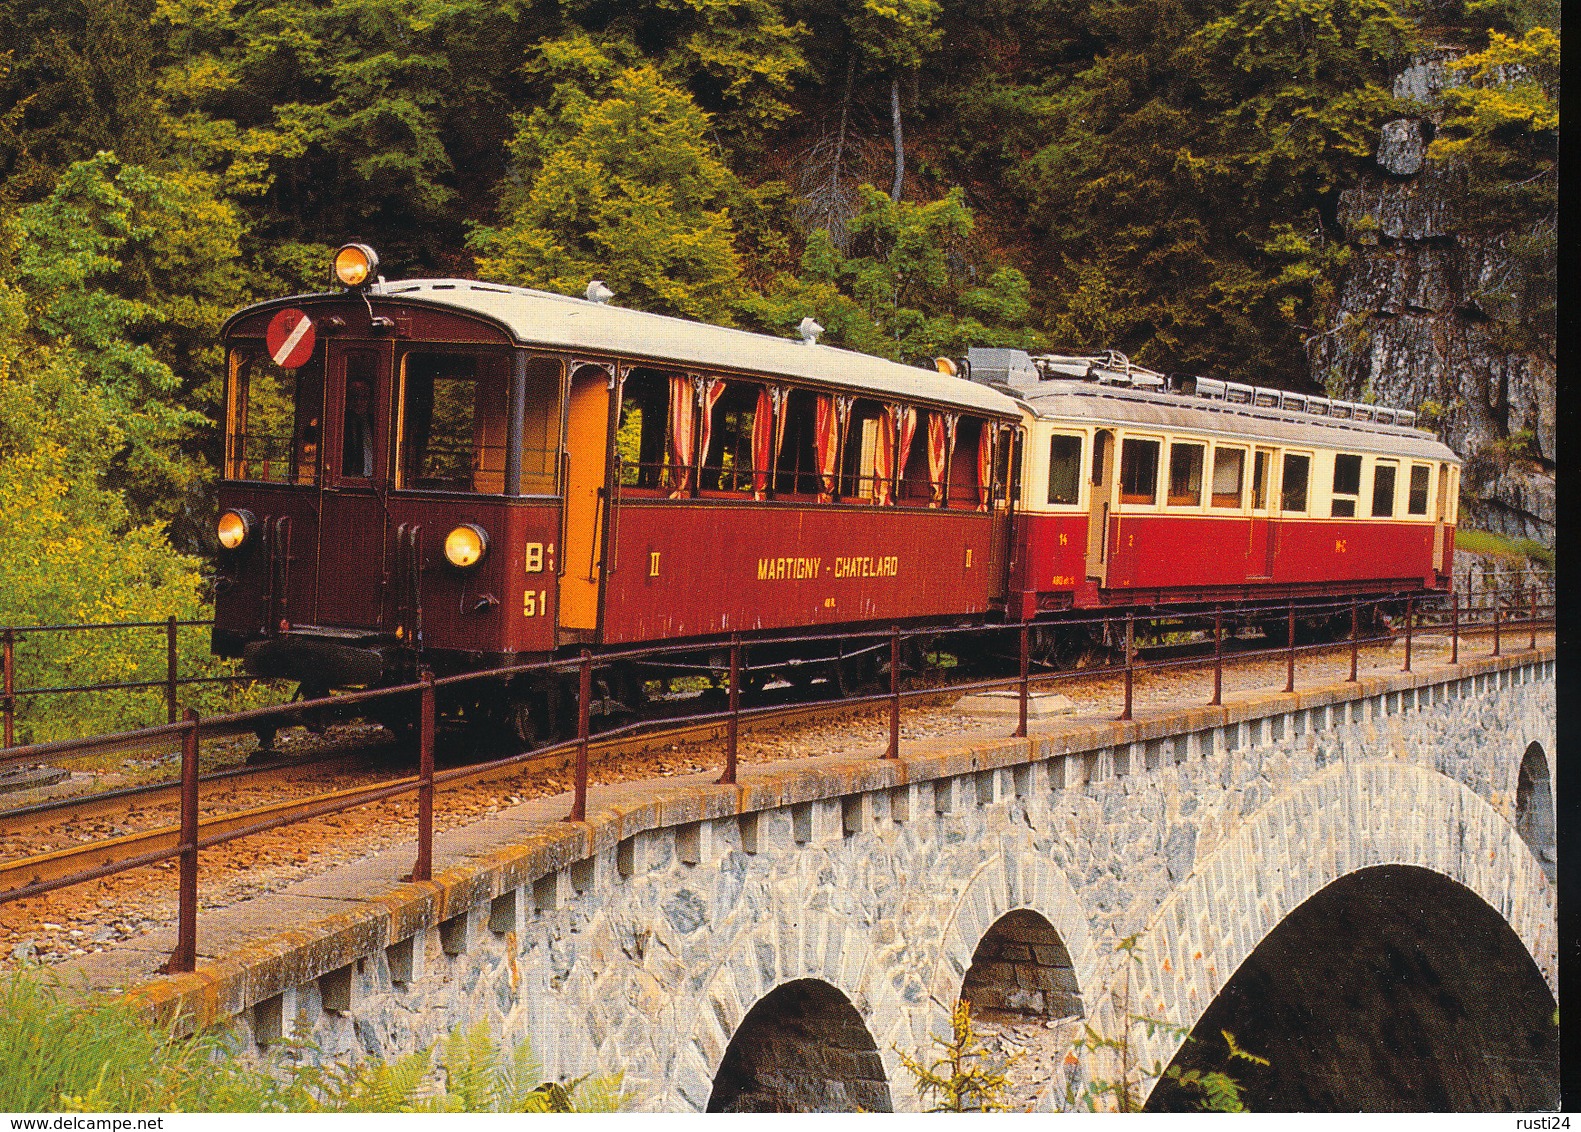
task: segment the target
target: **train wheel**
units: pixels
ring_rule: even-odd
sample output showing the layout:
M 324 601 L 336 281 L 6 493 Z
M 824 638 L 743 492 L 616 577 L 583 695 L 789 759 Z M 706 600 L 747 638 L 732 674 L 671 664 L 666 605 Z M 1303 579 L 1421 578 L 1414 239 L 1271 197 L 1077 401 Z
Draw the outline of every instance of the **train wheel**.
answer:
M 848 698 L 880 690 L 879 666 L 877 652 L 866 652 L 856 656 L 841 658 L 831 663 L 830 681 L 841 698 Z

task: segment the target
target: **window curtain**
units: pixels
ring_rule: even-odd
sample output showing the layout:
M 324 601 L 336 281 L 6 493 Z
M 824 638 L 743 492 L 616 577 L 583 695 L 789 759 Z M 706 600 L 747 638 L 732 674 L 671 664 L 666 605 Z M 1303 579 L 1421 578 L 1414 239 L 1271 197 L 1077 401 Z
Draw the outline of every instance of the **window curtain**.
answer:
M 769 388 L 773 404 L 774 417 L 773 448 L 770 468 L 773 473 L 771 480 L 771 489 L 777 491 L 781 490 L 778 480 L 778 468 L 783 451 L 788 415 L 787 409 L 789 402 L 790 391 L 787 387 L 776 385 Z M 793 472 L 790 490 L 794 492 L 797 486 Z
M 676 375 L 669 378 L 669 459 L 668 480 L 673 485 L 669 498 L 689 496 L 692 479 L 692 459 L 694 435 L 694 385 L 691 377 Z
M 837 485 L 841 449 L 840 408 L 842 399 L 830 394 L 816 394 L 815 399 L 816 410 L 815 421 L 815 445 L 820 483 L 819 502 L 831 502 Z
M 699 473 L 708 456 L 713 428 L 713 410 L 727 388 L 724 380 L 716 378 L 698 378 L 697 385 L 702 409 L 698 437 L 697 460 L 699 467 Z
M 752 495 L 755 500 L 765 499 L 777 452 L 774 412 L 777 400 L 766 386 L 759 389 L 754 412 L 751 442 L 752 466 Z
M 897 485 L 904 476 L 918 423 L 918 411 L 912 406 L 899 407 L 899 439 L 896 466 L 896 479 Z
M 928 422 L 928 455 L 930 479 L 930 507 L 937 508 L 945 504 L 946 474 L 953 451 L 954 429 L 953 415 L 930 410 Z
M 877 505 L 883 506 L 891 504 L 896 434 L 898 426 L 898 406 L 886 404 L 878 431 L 874 462 L 874 494 Z
M 993 470 L 994 441 L 997 430 L 984 421 L 980 427 L 977 458 L 978 492 L 978 511 L 988 511 L 991 493 Z
M 895 493 L 896 475 L 903 474 L 916 426 L 916 410 L 899 404 L 885 405 L 883 425 L 878 438 L 875 471 L 877 501 L 879 505 L 890 505 L 896 502 Z

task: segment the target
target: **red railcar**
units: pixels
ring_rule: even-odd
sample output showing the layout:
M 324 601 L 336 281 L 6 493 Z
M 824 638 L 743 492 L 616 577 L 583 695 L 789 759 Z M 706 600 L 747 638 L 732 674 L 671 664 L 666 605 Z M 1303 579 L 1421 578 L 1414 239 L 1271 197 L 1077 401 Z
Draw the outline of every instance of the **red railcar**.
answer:
M 1204 379 L 1171 379 L 1113 358 L 1031 357 L 1014 351 L 975 351 L 974 375 L 1017 397 L 1027 413 L 1010 606 L 1013 617 L 1032 618 L 1071 608 L 1137 607 L 1168 610 L 1187 605 L 1297 601 L 1312 604 L 1350 594 L 1380 597 L 1450 589 L 1459 458 L 1415 425 L 1412 413 Z
M 727 640 L 730 634 L 979 618 L 1003 612 L 1011 522 L 1007 482 L 1019 410 L 1013 399 L 975 382 L 829 347 L 732 330 L 517 288 L 444 280 L 365 284 L 348 291 L 270 301 L 237 313 L 223 328 L 229 364 L 220 575 L 213 646 L 261 675 L 295 678 L 312 691 L 409 679 L 421 664 L 443 672 L 553 656 L 563 649 Z

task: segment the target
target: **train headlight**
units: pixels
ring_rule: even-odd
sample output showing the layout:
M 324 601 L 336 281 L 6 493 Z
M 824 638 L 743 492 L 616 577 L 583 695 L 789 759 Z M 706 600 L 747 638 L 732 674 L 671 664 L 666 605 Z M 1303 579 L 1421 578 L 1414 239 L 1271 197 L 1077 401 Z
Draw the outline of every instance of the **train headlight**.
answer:
M 379 262 L 376 252 L 368 245 L 352 243 L 342 246 L 335 254 L 333 265 L 335 277 L 345 287 L 358 288 L 375 278 Z
M 217 521 L 216 530 L 218 541 L 225 550 L 236 550 L 246 543 L 250 537 L 255 525 L 255 519 L 251 512 L 244 509 L 237 509 L 224 512 Z
M 450 564 L 462 570 L 475 566 L 486 554 L 488 546 L 488 535 L 482 528 L 474 524 L 466 523 L 454 528 L 446 537 L 444 545 L 444 554 Z

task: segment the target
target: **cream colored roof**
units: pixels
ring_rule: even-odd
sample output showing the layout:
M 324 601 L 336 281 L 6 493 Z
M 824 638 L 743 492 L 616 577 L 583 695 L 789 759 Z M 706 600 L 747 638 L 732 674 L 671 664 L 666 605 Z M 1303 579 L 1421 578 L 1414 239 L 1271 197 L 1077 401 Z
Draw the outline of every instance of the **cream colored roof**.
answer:
M 1019 416 L 1019 407 L 1011 398 L 982 384 L 848 350 L 691 321 L 529 289 L 461 280 L 406 280 L 370 287 L 369 297 L 424 302 L 476 314 L 500 324 L 521 344 L 641 360 L 686 367 L 778 376 L 852 388 L 877 396 L 935 403 L 1006 416 Z
M 1188 395 L 1139 391 L 1080 381 L 1045 380 L 1035 388 L 1016 388 L 1032 413 L 1042 420 L 1071 420 L 1136 429 L 1173 430 L 1226 435 L 1252 442 L 1295 444 L 1421 458 L 1460 464 L 1460 457 L 1430 434 L 1418 429 L 1367 422 L 1352 422 L 1273 408 L 1200 399 Z

